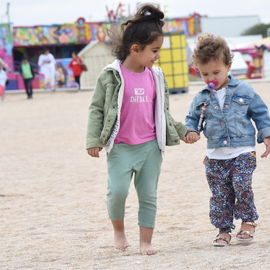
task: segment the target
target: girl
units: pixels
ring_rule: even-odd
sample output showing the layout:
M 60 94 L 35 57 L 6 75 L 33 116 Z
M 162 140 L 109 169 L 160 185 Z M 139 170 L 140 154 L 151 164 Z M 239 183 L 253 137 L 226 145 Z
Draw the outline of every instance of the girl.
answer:
M 212 195 L 210 202 L 210 219 L 212 224 L 219 229 L 219 233 L 213 243 L 214 246 L 225 246 L 229 244 L 231 239 L 230 231 L 234 228 L 233 218 L 242 220 L 241 227 L 235 238 L 240 241 L 251 241 L 254 236 L 258 216 L 254 202 L 252 187 L 252 174 L 256 167 L 255 136 L 255 129 L 250 119 L 254 121 L 258 130 L 257 142 L 266 144 L 266 150 L 261 157 L 267 157 L 270 152 L 270 119 L 267 107 L 263 101 L 250 85 L 244 81 L 240 81 L 232 76 L 228 75 L 232 61 L 232 56 L 229 47 L 221 37 L 206 34 L 199 37 L 193 56 L 193 62 L 200 72 L 202 78 L 208 86 L 196 95 L 191 105 L 189 113 L 186 119 L 186 127 L 195 130 L 202 130 L 208 141 L 205 161 L 206 175 Z M 197 133 L 188 133 L 186 141 L 190 143 L 195 142 L 198 138 Z
M 179 139 L 183 139 L 187 131 L 183 124 L 175 122 L 169 113 L 168 90 L 162 71 L 156 67 L 152 67 L 155 61 L 160 57 L 159 53 L 163 40 L 162 30 L 164 14 L 157 8 L 151 5 L 144 5 L 138 11 L 133 19 L 129 20 L 122 25 L 122 37 L 119 44 L 115 47 L 116 60 L 105 68 L 98 79 L 90 108 L 87 137 L 87 146 L 88 154 L 93 157 L 99 157 L 99 153 L 105 145 L 107 153 L 108 172 L 109 176 L 108 181 L 107 206 L 114 231 L 115 245 L 116 249 L 125 250 L 128 246 L 124 226 L 125 203 L 132 176 L 134 175 L 134 182 L 138 197 L 139 205 L 138 221 L 140 229 L 140 250 L 141 254 L 151 255 L 156 253 L 151 244 L 153 230 L 155 223 L 157 186 L 162 158 L 161 152 L 165 150 L 165 144 L 170 145 L 179 144 Z

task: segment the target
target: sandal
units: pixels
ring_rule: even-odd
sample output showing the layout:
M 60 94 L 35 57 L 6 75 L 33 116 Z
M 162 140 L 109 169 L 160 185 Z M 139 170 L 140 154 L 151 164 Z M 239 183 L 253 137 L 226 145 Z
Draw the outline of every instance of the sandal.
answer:
M 231 240 L 231 235 L 229 233 L 225 233 L 228 234 L 229 237 L 220 236 L 222 235 L 220 234 L 217 235 L 215 240 L 213 242 L 213 246 L 218 247 L 224 247 L 229 245 Z M 221 234 L 226 234 L 224 233 L 223 233 Z
M 239 229 L 241 230 L 236 234 L 236 238 L 238 241 L 247 242 L 252 241 L 254 239 L 255 229 L 257 225 L 255 222 L 242 222 L 242 225 L 246 225 L 245 224 L 253 227 L 254 231 L 246 230 Z M 247 236 L 244 238 L 242 238 L 238 236 Z

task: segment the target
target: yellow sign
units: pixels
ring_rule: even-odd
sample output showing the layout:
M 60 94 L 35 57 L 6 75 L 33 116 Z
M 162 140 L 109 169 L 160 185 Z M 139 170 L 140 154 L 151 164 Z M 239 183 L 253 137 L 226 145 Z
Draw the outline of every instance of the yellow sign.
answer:
M 162 69 L 165 75 L 168 85 L 170 89 L 170 93 L 183 93 L 188 91 L 188 72 L 187 53 L 187 49 L 186 38 L 184 34 L 180 33 L 169 33 L 164 35 L 164 40 L 163 45 L 160 52 L 160 58 L 158 64 Z

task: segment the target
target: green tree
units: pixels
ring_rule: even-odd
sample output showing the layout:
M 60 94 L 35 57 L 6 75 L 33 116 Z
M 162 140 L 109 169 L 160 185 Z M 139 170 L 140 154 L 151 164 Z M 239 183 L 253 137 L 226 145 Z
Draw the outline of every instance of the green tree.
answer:
M 242 35 L 255 35 L 260 34 L 264 37 L 267 37 L 267 31 L 268 27 L 270 30 L 270 24 L 264 24 L 260 23 L 262 24 L 257 24 L 249 28 L 242 33 Z

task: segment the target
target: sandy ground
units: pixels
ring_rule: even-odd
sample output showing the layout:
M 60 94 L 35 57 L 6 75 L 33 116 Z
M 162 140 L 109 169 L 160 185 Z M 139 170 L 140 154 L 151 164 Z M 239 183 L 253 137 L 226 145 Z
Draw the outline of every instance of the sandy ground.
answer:
M 159 185 L 159 193 L 157 223 L 152 244 L 160 251 L 154 256 L 141 256 L 138 249 L 137 200 L 133 184 L 131 186 L 126 209 L 126 226 L 128 239 L 131 246 L 125 253 L 114 250 L 111 225 L 107 217 L 106 202 L 106 156 L 103 151 L 101 159 L 94 159 L 87 156 L 84 148 L 88 107 L 92 92 L 85 92 L 36 93 L 33 100 L 27 100 L 24 94 L 8 94 L 4 103 L 0 105 L 0 226 L 0 270 L 30 269 L 41 270 L 45 269 L 124 270 L 144 270 L 221 269 L 270 269 L 270 198 L 269 194 L 270 178 L 270 160 L 258 158 L 258 167 L 254 176 L 254 188 L 256 203 L 260 217 L 255 241 L 248 245 L 241 245 L 236 242 L 233 234 L 232 246 L 224 248 L 214 248 L 211 244 L 217 232 L 210 223 L 208 217 L 209 190 L 205 179 L 202 161 L 204 157 L 205 142 L 204 138 L 195 145 L 181 145 L 167 148 Z M 171 96 L 171 112 L 176 119 L 183 120 L 192 99 L 199 87 L 193 86 L 188 94 Z M 260 82 L 253 85 L 270 106 L 270 83 Z M 257 148 L 258 153 L 262 153 L 265 147 L 260 144 Z M 236 222 L 238 230 L 240 222 Z

